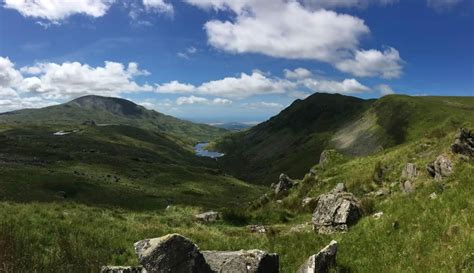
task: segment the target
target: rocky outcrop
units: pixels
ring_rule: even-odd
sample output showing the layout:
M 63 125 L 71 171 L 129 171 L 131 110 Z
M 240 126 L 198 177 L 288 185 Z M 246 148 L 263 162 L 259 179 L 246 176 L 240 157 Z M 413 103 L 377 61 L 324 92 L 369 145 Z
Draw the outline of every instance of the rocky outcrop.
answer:
M 434 162 L 427 165 L 427 170 L 429 174 L 437 180 L 440 180 L 445 177 L 449 176 L 452 172 L 453 166 L 452 162 L 448 157 L 444 155 L 439 155 Z
M 272 188 L 274 188 L 275 195 L 277 196 L 281 196 L 287 194 L 290 188 L 291 189 L 294 185 L 294 183 L 286 174 L 282 173 L 279 178 L 279 182 L 275 184 L 272 184 Z
M 103 267 L 102 267 L 100 272 L 103 273 L 147 273 L 147 272 L 143 267 L 139 266 L 134 266 L 136 267 L 130 266 L 105 266 Z
M 191 241 L 185 237 L 178 234 L 170 234 L 163 237 L 143 240 L 135 243 L 134 245 L 136 254 L 138 255 L 139 263 L 150 273 L 167 273 L 171 272 L 176 273 L 210 273 L 212 272 L 203 257 L 197 246 Z
M 342 154 L 341 154 L 335 150 L 331 149 L 329 150 L 324 150 L 320 155 L 319 162 L 319 166 L 324 168 L 325 167 L 331 164 L 341 161 L 343 158 Z
M 213 272 L 220 273 L 279 273 L 279 258 L 277 254 L 271 254 L 261 250 L 241 250 L 239 251 L 202 251 L 203 256 Z
M 474 133 L 471 132 L 464 128 L 461 128 L 457 136 L 456 137 L 454 144 L 451 145 L 451 149 L 453 153 L 461 154 L 467 156 L 471 158 L 474 158 Z
M 316 207 L 313 213 L 312 220 L 314 227 L 319 233 L 330 233 L 338 231 L 347 231 L 349 226 L 357 222 L 362 217 L 362 210 L 359 201 L 353 194 L 346 191 L 344 187 L 338 186 L 326 194 L 319 195 Z
M 337 242 L 333 240 L 324 248 L 316 254 L 309 257 L 309 258 L 299 269 L 296 273 L 328 273 L 330 269 L 334 268 L 336 265 L 337 246 Z
M 248 225 L 248 230 L 253 233 L 265 233 L 267 232 L 267 228 L 265 226 L 261 225 L 250 225 L 249 227 Z
M 219 218 L 220 217 L 218 212 L 213 211 L 209 211 L 199 214 L 195 215 L 194 218 L 198 221 L 205 223 L 211 223 L 217 221 Z

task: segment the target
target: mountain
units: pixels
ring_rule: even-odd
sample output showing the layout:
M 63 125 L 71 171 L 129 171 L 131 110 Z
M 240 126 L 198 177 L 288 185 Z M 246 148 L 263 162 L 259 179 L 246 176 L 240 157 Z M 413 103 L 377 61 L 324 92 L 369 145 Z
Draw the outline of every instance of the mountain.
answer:
M 231 131 L 236 132 L 248 129 L 255 125 L 257 123 L 249 123 L 233 122 L 230 122 L 226 123 L 221 123 L 209 124 L 215 127 L 222 128 Z
M 396 95 L 385 96 L 377 100 L 373 99 L 368 100 L 336 94 L 327 94 L 317 93 L 303 100 L 297 100 L 276 116 L 246 131 L 226 135 L 212 144 L 214 148 L 226 154 L 220 161 L 224 169 L 245 180 L 260 184 L 269 184 L 275 181 L 281 172 L 297 177 L 302 175 L 318 160 L 322 150 L 334 148 L 349 156 L 358 156 L 371 154 L 418 138 L 428 133 L 441 134 L 446 130 L 454 130 L 474 116 L 474 97 L 415 97 Z
M 82 124 L 87 121 L 92 121 L 97 124 L 102 125 L 126 125 L 159 132 L 164 132 L 178 137 L 190 143 L 208 141 L 225 133 L 225 129 L 218 128 L 203 124 L 198 124 L 182 120 L 151 110 L 145 108 L 125 99 L 90 95 L 78 98 L 66 103 L 39 109 L 29 109 L 21 110 L 0 114 L 0 123 L 21 124 L 54 125 L 63 124 L 73 126 L 77 126 Z

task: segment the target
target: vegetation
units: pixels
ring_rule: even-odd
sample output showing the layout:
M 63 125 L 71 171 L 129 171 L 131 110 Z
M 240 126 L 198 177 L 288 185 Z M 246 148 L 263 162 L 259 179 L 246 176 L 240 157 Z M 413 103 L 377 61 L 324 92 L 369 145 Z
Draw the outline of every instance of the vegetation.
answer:
M 277 180 L 273 173 L 293 170 L 292 178 L 300 178 L 299 183 L 280 201 L 274 197 L 269 188 L 246 183 L 226 174 L 218 168 L 221 163 L 227 170 L 238 174 L 250 167 L 238 163 L 231 169 L 228 162 L 195 157 L 187 143 L 175 134 L 128 125 L 100 126 L 39 123 L 4 123 L 0 128 L 0 272 L 97 272 L 102 264 L 133 265 L 137 263 L 132 243 L 145 238 L 156 237 L 173 232 L 181 233 L 196 242 L 201 249 L 232 250 L 256 248 L 278 253 L 280 257 L 281 272 L 294 272 L 310 256 L 334 239 L 338 241 L 338 272 L 474 272 L 474 201 L 474 162 L 449 151 L 459 127 L 474 128 L 474 98 L 388 96 L 376 101 L 366 101 L 334 95 L 318 95 L 308 100 L 321 108 L 318 115 L 310 116 L 301 124 L 290 122 L 304 111 L 312 109 L 306 101 L 299 101 L 268 122 L 249 130 L 228 135 L 216 143 L 218 147 L 235 147 L 236 152 L 225 159 L 245 159 L 261 167 L 255 169 L 255 177 L 263 177 L 260 182 Z M 317 197 L 341 182 L 362 201 L 365 216 L 346 233 L 327 235 L 312 232 L 310 210 L 302 208 L 301 202 L 304 197 Z M 372 153 L 356 156 L 344 149 L 330 150 L 328 163 L 318 165 L 320 150 L 337 147 L 341 132 L 354 134 L 353 140 L 360 144 L 347 146 L 349 150 L 362 144 L 375 146 Z M 438 182 L 426 173 L 425 166 L 441 154 L 445 154 L 454 162 L 453 174 Z M 400 189 L 400 175 L 407 162 L 416 164 L 418 170 L 413 193 L 405 194 Z M 202 224 L 193 220 L 193 214 L 214 208 L 222 213 L 222 219 L 212 224 Z M 338 103 L 345 99 L 352 109 L 330 112 L 330 103 Z M 267 225 L 267 233 L 250 233 L 249 224 Z M 368 120 L 373 122 L 362 131 L 368 138 L 360 138 L 361 131 L 354 131 L 353 124 L 366 124 Z M 388 189 L 391 193 L 380 197 L 372 194 L 381 189 Z M 52 136 L 59 130 L 74 132 L 63 136 Z M 235 146 L 244 140 L 248 152 Z M 286 141 L 280 138 L 289 138 L 290 148 L 278 144 Z M 370 216 L 376 212 L 384 212 L 380 220 Z M 318 116 L 322 114 L 331 122 L 319 122 Z M 251 157 L 258 147 L 262 148 L 262 153 Z M 285 130 L 285 124 L 291 123 L 293 127 Z M 267 197 L 259 198 L 267 190 Z M 320 101 L 327 96 L 326 104 Z

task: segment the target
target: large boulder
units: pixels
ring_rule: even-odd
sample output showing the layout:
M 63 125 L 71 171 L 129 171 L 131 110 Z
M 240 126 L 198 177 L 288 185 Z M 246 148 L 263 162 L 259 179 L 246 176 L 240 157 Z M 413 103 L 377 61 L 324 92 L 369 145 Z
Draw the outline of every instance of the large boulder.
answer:
M 320 233 L 330 233 L 338 231 L 347 231 L 349 226 L 357 222 L 362 216 L 362 209 L 359 200 L 351 193 L 345 191 L 345 187 L 341 190 L 342 187 L 336 186 L 337 187 L 325 194 L 319 195 L 317 202 L 316 207 L 313 213 L 312 220 L 315 229 Z
M 451 149 L 453 153 L 456 153 L 464 155 L 473 158 L 474 156 L 474 133 L 471 132 L 464 128 L 461 128 L 455 140 L 454 144 L 451 145 Z
M 178 234 L 169 234 L 160 238 L 147 239 L 137 242 L 134 245 L 136 254 L 138 255 L 139 263 L 150 273 L 208 273 L 212 272 L 205 261 L 203 256 L 196 245 L 191 241 L 185 237 Z
M 211 223 L 217 221 L 219 218 L 219 213 L 214 211 L 210 211 L 195 215 L 194 218 L 198 221 L 205 223 Z
M 100 272 L 103 273 L 147 273 L 147 272 L 143 267 L 139 266 L 103 266 Z
M 289 189 L 291 189 L 294 185 L 294 183 L 286 174 L 282 173 L 279 178 L 279 182 L 276 184 L 272 186 L 275 190 L 274 189 L 275 193 L 276 196 L 280 196 L 288 193 Z
M 434 162 L 427 165 L 427 170 L 429 174 L 437 180 L 440 180 L 445 177 L 449 176 L 452 172 L 453 166 L 452 162 L 448 157 L 444 155 L 439 155 Z
M 202 251 L 203 256 L 213 272 L 220 273 L 279 273 L 279 258 L 277 254 L 273 254 L 260 250 L 241 250 L 239 251 Z
M 309 257 L 309 258 L 299 269 L 296 273 L 328 273 L 330 269 L 335 267 L 336 265 L 337 246 L 337 242 L 333 240 L 330 244 L 325 247 L 316 254 Z

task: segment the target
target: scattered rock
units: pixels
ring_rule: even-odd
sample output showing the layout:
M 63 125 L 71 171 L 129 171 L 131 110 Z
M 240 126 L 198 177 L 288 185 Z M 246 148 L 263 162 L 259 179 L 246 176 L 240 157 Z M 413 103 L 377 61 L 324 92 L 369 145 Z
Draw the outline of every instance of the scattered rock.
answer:
M 427 165 L 427 170 L 429 174 L 437 180 L 441 180 L 441 179 L 450 175 L 452 171 L 453 165 L 451 161 L 448 157 L 444 155 L 439 155 L 434 162 Z
M 169 234 L 165 236 L 157 238 L 143 240 L 135 243 L 134 246 L 139 259 L 139 262 L 147 271 L 155 273 L 167 273 L 171 272 L 176 273 L 208 273 L 212 272 L 206 263 L 203 256 L 196 245 L 191 241 L 185 237 L 178 234 Z
M 382 162 L 380 161 L 376 163 L 373 174 L 373 181 L 379 184 L 380 184 L 384 181 L 387 174 L 389 170 L 388 166 L 387 166 Z
M 276 200 L 277 205 L 278 204 L 282 204 L 283 202 L 283 200 L 279 199 L 280 200 Z
M 277 254 L 271 254 L 261 250 L 241 250 L 239 251 L 202 251 L 205 260 L 213 272 L 226 273 L 279 273 L 279 258 Z
M 213 211 L 210 211 L 195 215 L 195 219 L 201 222 L 207 223 L 211 223 L 217 221 L 220 217 L 218 212 Z
M 414 191 L 414 187 L 412 183 L 412 182 L 407 180 L 406 182 L 405 180 L 405 182 L 401 184 L 401 188 L 403 192 L 408 193 L 412 193 Z
M 311 210 L 312 212 L 316 206 L 317 202 L 317 198 L 307 197 L 302 200 L 302 208 Z
M 310 224 L 312 223 L 307 223 L 303 224 L 299 224 L 292 227 L 291 226 L 290 232 L 293 233 L 299 233 L 308 231 L 312 231 L 310 229 Z
M 248 226 L 249 231 L 253 233 L 266 233 L 267 231 L 266 227 L 262 225 L 252 225 Z
M 437 196 L 436 192 L 434 192 L 430 194 L 429 197 L 429 198 L 433 200 L 438 198 L 437 197 Z
M 417 169 L 415 164 L 411 163 L 407 163 L 404 167 L 402 171 L 401 178 L 402 181 L 412 181 L 416 178 L 417 174 Z
M 286 174 L 282 173 L 279 178 L 279 182 L 278 183 L 274 185 L 275 191 L 275 195 L 278 196 L 284 195 L 288 193 L 288 190 L 292 188 L 294 185 L 293 181 L 289 178 Z
M 338 183 L 332 191 L 335 192 L 343 192 L 347 191 L 346 187 L 344 183 Z
M 339 191 L 340 187 L 337 187 L 329 192 L 318 197 L 316 208 L 313 213 L 312 220 L 315 229 L 320 233 L 331 233 L 337 231 L 347 231 L 349 225 L 354 224 L 362 215 L 362 210 L 358 199 L 351 193 L 344 191 Z
M 333 149 L 329 149 L 331 150 L 325 150 L 320 154 L 319 165 L 320 166 L 324 168 L 330 164 L 332 164 L 341 161 L 343 158 L 342 154 Z
M 299 269 L 296 273 L 328 273 L 330 269 L 335 267 L 336 265 L 337 246 L 337 242 L 333 240 L 324 248 L 316 254 L 309 257 L 309 258 Z
M 374 217 L 372 218 L 379 219 L 385 214 L 382 212 L 378 212 L 372 215 Z
M 374 196 L 377 197 L 385 196 L 390 194 L 390 189 L 384 188 L 382 188 L 374 192 Z
M 143 267 L 139 266 L 134 267 L 132 266 L 103 266 L 100 272 L 103 273 L 145 273 L 147 272 Z
M 453 153 L 461 154 L 469 157 L 474 158 L 474 133 L 471 132 L 464 128 L 461 128 L 457 136 L 456 137 L 454 144 L 451 145 L 451 149 Z
M 166 205 L 168 206 L 164 209 L 167 211 L 168 211 L 174 208 L 173 207 L 172 205 L 171 205 Z
M 66 199 L 68 196 L 66 192 L 64 191 L 58 191 L 57 194 L 58 197 L 62 199 Z

